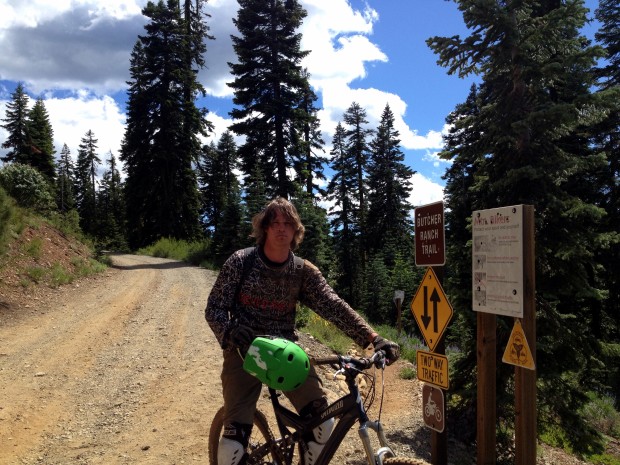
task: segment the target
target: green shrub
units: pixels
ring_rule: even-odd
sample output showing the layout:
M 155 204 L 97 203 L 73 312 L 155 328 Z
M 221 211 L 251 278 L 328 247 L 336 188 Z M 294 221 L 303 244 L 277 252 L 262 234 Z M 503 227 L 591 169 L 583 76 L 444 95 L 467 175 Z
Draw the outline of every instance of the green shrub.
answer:
M 142 248 L 137 251 L 138 254 L 146 255 L 163 258 L 168 258 L 176 260 L 188 262 L 197 266 L 206 261 L 208 257 L 208 242 L 200 241 L 195 241 L 191 242 L 172 238 L 161 238 L 155 243 L 149 246 Z
M 34 168 L 27 165 L 13 163 L 4 166 L 0 171 L 0 184 L 6 191 L 21 207 L 31 209 L 39 213 L 47 215 L 56 208 L 50 185 L 42 174 Z
M 598 431 L 609 436 L 616 438 L 620 438 L 620 413 L 615 408 L 614 398 L 609 395 L 599 395 L 593 392 L 588 392 L 589 401 L 583 406 L 581 414 L 588 423 Z
M 103 271 L 107 268 L 105 264 L 93 259 L 87 259 L 75 258 L 72 260 L 72 264 L 75 268 L 75 273 L 74 273 L 76 277 L 83 277 L 92 275 Z
M 0 252 L 2 252 L 6 246 L 7 242 L 7 237 L 9 229 L 10 222 L 13 215 L 13 207 L 10 199 L 3 188 L 0 185 Z
M 50 271 L 51 286 L 57 287 L 61 285 L 68 284 L 72 282 L 74 278 L 64 267 L 58 263 L 55 263 Z

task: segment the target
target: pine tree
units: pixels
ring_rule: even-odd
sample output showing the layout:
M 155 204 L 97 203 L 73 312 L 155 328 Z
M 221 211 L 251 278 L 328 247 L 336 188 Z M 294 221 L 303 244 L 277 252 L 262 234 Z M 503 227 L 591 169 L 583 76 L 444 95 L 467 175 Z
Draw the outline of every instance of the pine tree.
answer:
M 178 0 L 161 0 L 156 4 L 149 2 L 142 12 L 149 20 L 145 27 L 146 34 L 138 39 L 131 54 L 127 125 L 121 153 L 126 171 L 126 194 L 129 242 L 132 248 L 147 245 L 163 237 L 191 240 L 201 235 L 199 216 L 200 205 L 196 174 L 191 163 L 198 161 L 200 148 L 198 136 L 205 135 L 209 127 L 206 117 L 206 111 L 197 109 L 195 105 L 197 94 L 204 91 L 197 80 L 195 67 L 203 67 L 204 39 L 209 37 L 201 15 L 202 1 L 197 0 L 194 7 L 185 0 L 183 14 L 180 9 Z
M 123 194 L 123 186 L 120 173 L 118 169 L 116 160 L 111 151 L 106 161 L 108 168 L 102 175 L 97 197 L 98 223 L 96 235 L 99 247 L 114 250 L 127 250 L 125 223 L 125 204 Z
M 242 162 L 242 171 L 249 176 L 258 169 L 263 174 L 269 196 L 276 194 L 287 198 L 294 193 L 295 189 L 289 177 L 288 170 L 292 165 L 290 153 L 294 148 L 290 132 L 308 119 L 306 110 L 300 107 L 299 97 L 308 87 L 306 78 L 301 69 L 301 60 L 309 53 L 300 49 L 301 36 L 297 31 L 306 13 L 297 0 L 240 0 L 237 17 L 233 20 L 240 35 L 232 37 L 234 49 L 238 58 L 238 63 L 228 63 L 235 80 L 228 85 L 235 91 L 233 101 L 236 106 L 230 113 L 235 122 L 230 128 L 237 134 L 245 137 L 245 143 L 238 148 Z
M 604 211 L 592 203 L 595 187 L 586 182 L 601 166 L 603 159 L 591 150 L 586 136 L 588 127 L 602 118 L 601 107 L 589 90 L 594 83 L 592 69 L 600 50 L 586 46 L 587 40 L 578 34 L 586 19 L 583 2 L 531 1 L 501 3 L 460 0 L 459 6 L 466 24 L 473 33 L 470 37 L 432 38 L 428 42 L 448 71 L 463 76 L 479 71 L 483 79 L 477 101 L 480 113 L 471 117 L 464 131 L 471 134 L 474 146 L 461 165 L 473 171 L 473 183 L 461 190 L 451 184 L 451 194 L 469 196 L 473 210 L 520 204 L 534 205 L 536 212 L 536 274 L 538 342 L 537 371 L 539 382 L 539 428 L 559 423 L 577 450 L 590 444 L 593 432 L 579 419 L 578 410 L 586 399 L 583 390 L 593 369 L 600 361 L 596 345 L 583 330 L 591 323 L 590 304 L 601 297 L 601 289 L 596 288 L 598 270 L 592 251 L 604 243 L 599 225 Z M 504 422 L 510 419 L 509 393 L 506 389 L 498 399 L 498 414 Z M 499 366 L 498 385 L 506 386 L 510 371 Z M 509 331 L 499 333 L 498 350 L 504 349 Z M 455 215 L 470 216 L 472 210 L 459 212 L 450 204 Z M 470 305 L 460 311 L 472 312 Z
M 53 141 L 53 131 L 48 114 L 43 101 L 40 97 L 36 101 L 28 116 L 27 129 L 29 150 L 27 163 L 37 169 L 47 178 L 50 183 L 54 182 L 56 176 L 54 156 L 55 152 Z
M 240 187 L 235 172 L 238 166 L 237 147 L 231 132 L 226 130 L 219 140 L 217 146 L 213 143 L 203 149 L 203 156 L 198 166 L 199 177 L 203 204 L 204 222 L 205 226 L 213 237 L 216 248 L 220 246 L 219 239 L 223 237 L 227 240 L 231 238 L 230 234 L 233 229 L 241 230 L 241 217 L 238 218 L 238 223 L 234 225 L 234 218 L 241 214 L 241 206 L 233 203 L 241 203 L 240 194 Z M 219 230 L 224 221 L 227 226 L 224 233 Z M 234 240 L 230 243 L 239 245 L 239 241 Z M 233 234 L 233 239 L 238 234 Z M 228 251 L 228 246 L 223 247 Z
M 323 148 L 324 142 L 321 135 L 320 121 L 317 115 L 318 111 L 316 104 L 317 97 L 309 84 L 309 73 L 304 68 L 303 73 L 306 85 L 301 91 L 299 101 L 299 121 L 292 127 L 291 138 L 292 144 L 291 153 L 294 171 L 297 175 L 296 181 L 304 189 L 306 193 L 314 197 L 325 194 L 325 189 L 320 187 L 317 181 L 326 179 L 323 170 L 328 161 L 328 157 L 318 152 L 324 152 Z
M 85 135 L 81 140 L 79 147 L 75 175 L 75 185 L 77 209 L 80 217 L 80 226 L 83 232 L 90 235 L 95 235 L 97 223 L 96 181 L 97 167 L 102 163 L 97 154 L 98 142 L 92 130 L 88 130 Z
M 386 264 L 389 268 L 393 265 L 395 257 L 391 254 L 386 254 L 387 250 L 381 251 L 387 239 L 400 245 L 400 252 L 404 254 L 412 250 L 412 232 L 413 228 L 411 222 L 412 206 L 408 200 L 412 187 L 411 179 L 415 171 L 404 164 L 404 154 L 400 148 L 399 134 L 394 125 L 394 116 L 389 106 L 386 105 L 374 138 L 370 143 L 370 158 L 368 166 L 368 214 L 365 227 L 366 243 L 369 253 L 375 254 L 380 253 L 387 260 Z
M 347 125 L 346 134 L 348 156 L 353 161 L 355 173 L 354 189 L 358 209 L 356 213 L 357 219 L 360 226 L 365 225 L 366 221 L 367 208 L 366 189 L 366 171 L 370 149 L 368 139 L 373 133 L 372 129 L 365 127 L 368 123 L 366 110 L 361 107 L 357 102 L 353 102 L 343 115 L 343 121 Z
M 75 194 L 74 190 L 75 182 L 75 177 L 74 173 L 75 169 L 69 148 L 65 142 L 61 151 L 56 170 L 57 171 L 56 186 L 57 203 L 59 211 L 63 214 L 71 210 L 75 207 Z
M 359 281 L 358 277 L 362 273 L 361 262 L 361 255 L 362 251 L 360 239 L 361 227 L 357 213 L 358 209 L 358 198 L 355 194 L 357 178 L 356 161 L 347 148 L 346 132 L 342 124 L 338 123 L 333 137 L 331 154 L 332 158 L 331 167 L 334 173 L 327 189 L 327 199 L 334 205 L 329 209 L 330 225 L 334 241 L 334 252 L 340 265 L 334 275 L 338 292 L 343 298 L 353 305 L 357 305 L 361 302 L 360 289 L 356 286 Z
M 24 164 L 28 164 L 28 155 L 30 151 L 28 144 L 28 118 L 29 112 L 28 108 L 29 102 L 29 98 L 24 89 L 22 83 L 18 83 L 17 87 L 11 95 L 11 101 L 7 103 L 6 108 L 4 123 L 2 127 L 8 131 L 8 139 L 2 143 L 2 148 L 9 149 L 9 152 L 1 160 L 5 162 L 12 162 Z
M 263 174 L 259 165 L 256 165 L 244 185 L 245 197 L 244 195 L 245 215 L 243 219 L 242 232 L 242 239 L 246 241 L 246 247 L 251 245 L 255 242 L 250 237 L 252 230 L 252 217 L 263 209 L 267 202 L 272 199 L 267 194 L 267 189 Z
M 296 253 L 300 256 L 310 261 L 318 267 L 328 280 L 333 270 L 332 264 L 333 260 L 332 244 L 329 234 L 329 224 L 326 210 L 314 202 L 311 195 L 306 192 L 299 192 L 293 200 L 305 228 L 305 232 L 304 239 Z
M 225 194 L 221 184 L 221 178 L 218 174 L 219 154 L 216 147 L 215 142 L 211 141 L 210 144 L 204 146 L 196 167 L 199 190 L 201 197 L 201 221 L 204 231 L 207 236 L 212 236 L 216 228 L 225 204 Z
M 607 163 L 605 169 L 601 171 L 602 185 L 598 204 L 608 213 L 603 220 L 604 226 L 609 235 L 610 249 L 599 255 L 599 259 L 605 270 L 602 276 L 604 281 L 603 286 L 608 292 L 607 297 L 593 317 L 593 335 L 601 340 L 601 351 L 606 360 L 601 375 L 612 392 L 620 392 L 620 292 L 620 249 L 618 224 L 620 224 L 620 43 L 620 7 L 616 1 L 608 0 L 600 0 L 596 15 L 601 26 L 595 37 L 606 50 L 606 59 L 604 63 L 597 71 L 599 89 L 598 94 L 610 106 L 608 116 L 594 129 L 594 142 L 596 147 L 606 155 Z

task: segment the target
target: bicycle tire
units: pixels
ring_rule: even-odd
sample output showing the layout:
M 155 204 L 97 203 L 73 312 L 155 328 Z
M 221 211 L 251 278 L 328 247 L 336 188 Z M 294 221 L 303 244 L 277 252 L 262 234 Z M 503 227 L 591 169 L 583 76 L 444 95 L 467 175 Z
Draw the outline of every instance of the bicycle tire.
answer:
M 383 464 L 386 465 L 426 465 L 429 463 L 420 459 L 416 459 L 407 457 L 390 457 L 384 459 Z
M 248 452 L 266 443 L 274 440 L 270 427 L 263 413 L 256 409 L 252 431 L 249 441 Z M 217 460 L 217 455 L 219 443 L 223 428 L 224 410 L 222 406 L 216 413 L 209 430 L 208 449 L 209 465 L 218 465 Z M 281 465 L 277 458 L 269 454 L 266 455 L 270 458 L 262 461 Z

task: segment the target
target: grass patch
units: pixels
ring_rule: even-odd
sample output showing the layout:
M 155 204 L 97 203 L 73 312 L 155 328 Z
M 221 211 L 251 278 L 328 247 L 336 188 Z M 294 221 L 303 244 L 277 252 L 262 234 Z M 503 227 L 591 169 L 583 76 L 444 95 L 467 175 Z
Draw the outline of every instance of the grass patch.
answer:
M 26 269 L 26 273 L 29 278 L 34 282 L 36 283 L 40 283 L 44 278 L 46 274 L 47 270 L 45 268 L 38 266 L 34 266 Z
M 72 274 L 65 269 L 60 263 L 55 263 L 50 271 L 50 279 L 52 287 L 57 287 L 61 285 L 68 284 L 72 282 L 74 278 Z
M 417 375 L 416 371 L 413 367 L 409 366 L 404 366 L 399 373 L 399 377 L 402 379 L 409 380 L 416 379 Z
M 76 277 L 84 277 L 89 276 L 103 271 L 108 267 L 103 263 L 98 261 L 91 258 L 87 259 L 75 258 L 71 261 L 75 269 L 74 273 Z
M 23 246 L 24 253 L 36 260 L 40 259 L 42 255 L 43 244 L 43 240 L 39 237 L 35 237 Z
M 325 320 L 306 307 L 300 306 L 297 316 L 297 327 L 305 329 L 303 330 L 310 334 L 327 347 L 339 354 L 345 354 L 351 349 L 354 344 L 352 340 L 331 323 Z

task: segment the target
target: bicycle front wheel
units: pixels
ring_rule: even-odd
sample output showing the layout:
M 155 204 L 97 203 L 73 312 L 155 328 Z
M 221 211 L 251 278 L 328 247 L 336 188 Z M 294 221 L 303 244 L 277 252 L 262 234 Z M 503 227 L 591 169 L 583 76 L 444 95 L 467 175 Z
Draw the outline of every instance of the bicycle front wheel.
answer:
M 256 409 L 252 431 L 248 444 L 247 453 L 251 455 L 255 451 L 262 446 L 273 441 L 273 437 L 267 421 L 263 413 Z M 217 457 L 217 453 L 220 439 L 224 425 L 224 410 L 222 406 L 217 412 L 211 424 L 208 443 L 209 453 L 209 461 L 210 465 L 218 465 Z M 284 465 L 275 457 L 273 457 L 268 448 L 267 448 L 259 463 L 269 463 L 277 465 Z

